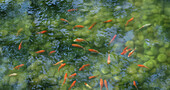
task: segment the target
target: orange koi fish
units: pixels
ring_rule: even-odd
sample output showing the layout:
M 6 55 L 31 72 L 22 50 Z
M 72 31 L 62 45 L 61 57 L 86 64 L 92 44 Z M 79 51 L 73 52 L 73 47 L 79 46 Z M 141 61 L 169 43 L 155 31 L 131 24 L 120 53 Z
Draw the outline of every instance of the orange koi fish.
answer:
M 46 30 L 39 32 L 36 33 L 38 34 L 42 34 L 48 31 Z
M 137 82 L 133 81 L 133 84 L 137 89 L 138 90 L 137 85 L 136 87 L 136 83 Z
M 103 86 L 103 79 L 100 79 L 100 90 L 102 90 Z
M 19 45 L 18 50 L 22 49 L 21 48 L 22 40 Z
M 100 75 L 95 75 L 97 76 L 89 76 L 89 79 L 95 78 Z
M 92 24 L 88 29 L 89 30 L 93 28 L 94 26 L 95 24 L 96 26 L 96 22 Z
M 20 35 L 19 34 L 23 29 L 24 28 L 20 28 L 17 32 L 16 36 Z
M 88 88 L 92 89 L 93 88 L 86 83 L 84 83 Z
M 64 80 L 62 86 L 65 84 L 67 76 L 67 73 L 65 73 Z
M 73 74 L 68 77 L 69 79 L 77 75 L 75 72 L 74 74 Z
M 74 81 L 73 82 L 71 85 L 68 90 L 70 90 L 74 85 L 75 87 L 76 80 Z
M 82 25 L 76 25 L 72 28 L 75 29 L 76 27 L 79 28 L 84 28 L 84 26 Z
M 84 47 L 80 45 L 76 44 L 72 44 L 72 46 L 82 48 L 84 49 Z
M 108 87 L 107 82 L 108 81 L 104 80 L 104 83 L 107 90 L 108 90 Z
M 144 67 L 149 69 L 149 68 L 143 65 L 139 64 L 137 65 L 140 67 Z
M 46 51 L 44 50 L 40 50 L 36 52 L 34 53 L 42 53 Z
M 135 18 L 131 17 L 133 18 L 129 19 L 125 25 L 126 26 L 127 26 L 129 22 L 130 22 Z
M 50 51 L 49 55 L 56 52 L 57 51 Z
M 90 52 L 100 53 L 100 52 L 94 49 L 89 49 Z
M 18 69 L 18 71 L 20 67 L 24 66 L 24 64 L 21 64 L 17 66 L 12 69 Z
M 109 46 L 111 44 L 116 37 L 118 35 L 114 35 L 114 36 L 110 42 L 109 41 Z
M 80 42 L 87 41 L 81 38 L 78 38 L 72 41 L 76 42 Z
M 131 51 L 128 55 L 129 58 L 133 53 L 134 53 L 135 49 Z
M 83 65 L 79 70 L 79 71 L 83 70 L 86 66 L 90 66 L 90 64 L 85 64 L 87 65 Z
M 106 23 L 113 21 L 111 20 L 108 20 L 106 21 L 103 22 Z
M 79 9 L 70 9 L 66 11 L 70 12 L 73 11 L 77 11 Z
M 63 21 L 68 22 L 66 19 L 61 18 L 60 20 Z
M 110 56 L 110 52 L 108 52 L 108 58 L 107 63 L 110 64 L 111 63 Z
M 62 63 L 58 69 L 58 73 L 60 69 L 66 65 L 66 63 L 63 64 Z
M 60 61 L 55 64 L 52 65 L 57 65 L 63 62 L 63 60 Z
M 126 47 L 122 50 L 124 51 L 120 54 L 123 55 L 127 53 L 127 52 L 131 50 L 132 49 L 129 49 L 127 50 L 128 47 Z

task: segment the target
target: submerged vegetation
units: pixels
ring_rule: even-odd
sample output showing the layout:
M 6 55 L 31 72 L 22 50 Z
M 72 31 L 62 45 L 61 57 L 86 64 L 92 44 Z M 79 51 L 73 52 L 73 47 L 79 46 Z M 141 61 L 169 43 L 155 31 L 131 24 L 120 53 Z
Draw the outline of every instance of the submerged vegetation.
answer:
M 68 90 L 74 81 L 76 85 L 71 88 L 77 90 L 79 89 L 88 90 L 90 87 L 97 90 L 100 89 L 102 79 L 107 82 L 109 90 L 130 89 L 135 89 L 134 80 L 138 89 L 159 89 L 166 90 L 170 89 L 169 83 L 170 55 L 170 46 L 169 39 L 170 41 L 169 22 L 170 2 L 167 1 L 151 0 L 98 0 L 94 1 L 70 0 L 65 1 L 51 0 L 0 0 L 0 25 L 0 42 L 1 40 L 0 49 L 0 89 L 6 90 L 11 89 L 21 90 L 24 89 L 47 89 Z M 66 72 L 68 76 L 75 75 L 71 79 L 67 78 L 65 84 L 63 83 Z M 110 63 L 106 62 L 110 54 Z M 129 57 L 128 55 L 133 49 L 134 51 Z M 95 76 L 95 78 L 89 79 L 90 76 Z M 105 84 L 102 88 L 106 88 Z M 129 49 L 123 49 L 127 47 Z M 60 65 L 64 65 L 61 68 Z M 81 66 L 83 70 L 80 70 Z

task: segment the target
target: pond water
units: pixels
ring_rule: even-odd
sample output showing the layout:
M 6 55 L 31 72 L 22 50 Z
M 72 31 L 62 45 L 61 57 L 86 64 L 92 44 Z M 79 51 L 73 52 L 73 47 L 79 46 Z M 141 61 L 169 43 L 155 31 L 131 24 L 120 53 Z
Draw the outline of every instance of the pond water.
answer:
M 131 90 L 170 90 L 170 32 L 170 0 L 91 0 L 93 1 L 87 0 L 0 0 L 0 79 L 0 89 L 5 90 L 29 90 L 33 89 L 40 90 L 69 90 L 67 89 L 77 90 L 81 89 L 86 90 L 100 90 L 98 89 L 107 90 Z M 67 78 L 74 73 L 77 74 L 71 78 Z M 79 43 L 77 38 L 78 38 L 84 39 Z M 108 64 L 108 58 L 110 55 L 110 64 Z M 64 79 L 66 72 L 68 77 Z M 90 80 L 91 76 L 96 76 Z M 71 84 L 75 81 L 75 85 Z M 87 83 L 90 87 L 84 84 Z M 82 67 L 82 70 L 78 70 Z M 107 81 L 107 87 L 105 84 Z M 133 85 L 135 81 L 136 85 Z M 130 55 L 128 54 L 134 52 Z M 66 81 L 63 85 L 65 79 Z

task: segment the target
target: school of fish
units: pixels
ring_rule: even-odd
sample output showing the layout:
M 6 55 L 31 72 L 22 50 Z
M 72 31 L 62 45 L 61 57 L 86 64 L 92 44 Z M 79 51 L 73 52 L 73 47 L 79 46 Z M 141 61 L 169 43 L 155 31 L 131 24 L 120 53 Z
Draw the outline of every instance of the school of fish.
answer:
M 135 49 L 131 50 L 130 48 L 129 50 L 127 45 L 120 54 L 120 55 L 124 55 L 129 52 L 128 57 L 129 57 L 134 53 Z M 62 86 L 64 85 L 67 79 L 70 79 L 76 77 L 77 73 L 73 73 L 72 75 L 68 76 L 65 72 L 64 79 Z M 102 90 L 103 86 L 103 82 L 105 86 L 107 90 L 108 90 L 108 85 L 106 80 L 104 80 L 104 83 L 102 78 L 100 78 L 99 83 L 100 81 L 99 86 L 100 84 L 100 90 Z M 52 64 L 55 66 L 59 64 L 61 64 L 58 69 L 58 72 L 61 71 L 59 70 L 68 64 L 64 63 L 63 64 L 64 60 L 62 60 L 60 61 L 55 64 Z M 84 39 L 80 38 L 77 38 L 72 41 L 74 42 L 79 42 L 77 43 L 83 42 L 87 42 L 87 43 L 89 42 Z M 85 50 L 87 50 L 84 47 L 78 44 L 72 44 L 73 47 L 81 48 Z M 111 60 L 110 51 L 108 51 L 108 58 L 106 63 L 109 64 L 111 63 Z M 83 71 L 85 68 L 86 67 L 90 66 L 90 64 L 86 64 L 84 65 L 78 69 L 80 70 L 78 71 Z M 93 49 L 88 49 L 88 51 L 94 53 L 99 53 L 97 54 L 101 53 L 97 50 Z M 125 24 L 125 27 L 131 22 L 135 19 L 134 18 L 133 16 L 132 18 L 128 20 Z M 114 41 L 117 36 L 116 33 L 108 44 L 108 46 Z M 84 26 L 82 25 L 76 25 L 72 28 L 74 29 L 79 28 L 84 28 Z M 95 22 L 87 29 L 89 30 L 93 29 L 93 27 L 99 22 Z M 23 64 L 21 64 L 13 68 L 14 70 L 17 69 L 18 69 L 25 65 Z M 151 24 L 147 24 L 143 25 L 141 28 L 137 29 L 139 30 L 146 27 L 151 26 Z M 74 87 L 76 83 L 76 79 L 75 82 L 74 80 L 69 88 L 69 90 L 73 87 Z M 49 31 L 45 30 L 42 30 L 44 31 L 37 32 L 37 34 L 43 34 Z M 46 51 L 44 50 L 38 50 L 40 51 L 36 51 L 35 53 L 40 54 L 40 53 L 44 53 Z M 68 9 L 70 10 L 66 10 L 69 12 L 78 11 L 78 9 Z M 96 78 L 100 75 L 95 75 L 97 76 L 90 76 L 87 78 L 91 79 Z M 85 86 L 89 88 L 90 89 L 92 89 L 92 87 L 88 84 L 85 82 L 84 81 Z M 21 50 L 21 46 L 23 42 L 24 41 L 21 41 L 18 47 L 18 50 Z M 59 19 L 64 22 L 70 23 L 69 22 L 69 21 L 63 18 Z M 16 35 L 17 37 L 23 29 L 22 27 L 21 29 L 19 29 Z M 141 64 L 139 64 L 136 66 L 143 67 L 149 69 L 148 67 Z M 113 21 L 111 20 L 105 20 L 107 21 L 103 21 L 103 23 L 108 23 Z M 52 51 L 50 51 L 48 55 L 52 55 L 50 54 L 57 52 L 54 50 Z M 133 81 L 133 85 L 134 85 L 136 89 L 138 89 L 135 81 Z M 16 76 L 17 74 L 18 73 L 13 73 L 8 76 Z M 128 51 L 132 51 L 130 52 Z

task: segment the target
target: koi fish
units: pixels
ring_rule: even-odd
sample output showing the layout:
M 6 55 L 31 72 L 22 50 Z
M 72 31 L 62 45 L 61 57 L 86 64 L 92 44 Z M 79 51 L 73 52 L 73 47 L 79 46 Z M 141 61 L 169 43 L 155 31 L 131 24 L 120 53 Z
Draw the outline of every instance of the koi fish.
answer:
M 72 44 L 72 46 L 81 48 L 86 49 L 82 46 L 77 44 Z
M 151 26 L 151 24 L 146 24 L 142 26 L 142 27 L 137 30 L 139 30 L 143 28 Z
M 46 51 L 44 50 L 40 50 L 36 52 L 34 53 L 42 53 Z
M 60 61 L 55 64 L 52 65 L 57 65 L 63 62 L 63 60 Z
M 144 67 L 149 69 L 149 68 L 143 65 L 139 64 L 137 65 L 140 67 Z
M 133 81 L 133 84 L 137 89 L 138 90 L 137 85 L 136 87 L 136 83 L 137 82 Z
M 89 76 L 89 79 L 95 78 L 100 75 L 95 75 L 97 76 Z
M 13 73 L 8 76 L 16 76 L 17 74 L 18 73 Z
M 60 69 L 66 65 L 66 63 L 63 64 L 62 63 L 58 69 L 58 73 Z
M 19 34 L 23 29 L 24 28 L 20 28 L 17 32 L 16 36 L 20 35 Z
M 21 64 L 17 66 L 12 69 L 18 69 L 18 71 L 20 67 L 24 66 L 24 64 Z
M 114 35 L 114 36 L 110 42 L 109 41 L 109 46 L 111 44 L 116 37 L 118 35 Z
M 128 47 L 126 47 L 122 50 L 124 51 L 120 54 L 123 55 L 127 53 L 127 52 L 131 50 L 132 49 L 129 49 L 127 50 Z
M 75 29 L 76 27 L 79 28 L 84 28 L 84 26 L 82 25 L 76 25 L 72 28 Z
M 90 64 L 85 64 L 87 65 L 83 65 L 79 70 L 79 71 L 83 70 L 86 66 L 90 66 Z
M 131 51 L 128 55 L 129 58 L 133 53 L 134 53 L 135 49 Z
M 87 41 L 81 38 L 78 38 L 72 41 L 76 42 L 80 42 Z
M 70 12 L 73 11 L 77 11 L 79 9 L 70 9 L 66 11 Z
M 71 85 L 68 90 L 70 90 L 74 85 L 75 87 L 76 80 L 74 81 L 73 82 Z
M 107 82 L 108 81 L 104 80 L 104 83 L 107 90 L 108 90 L 108 87 Z
M 84 83 L 88 88 L 92 89 L 93 88 L 86 83 Z
M 49 55 L 56 52 L 57 51 L 50 51 Z
M 68 22 L 66 19 L 61 18 L 60 20 L 63 21 Z
M 125 25 L 126 26 L 127 26 L 129 22 L 130 22 L 135 18 L 131 17 L 133 18 L 129 19 Z
M 38 34 L 42 34 L 48 31 L 46 30 L 39 32 L 36 33 Z
M 100 53 L 100 52 L 94 49 L 89 49 L 90 52 Z
M 106 21 L 103 22 L 106 23 L 113 21 L 111 20 L 108 20 Z
M 92 24 L 88 29 L 89 30 L 93 28 L 94 26 L 95 24 L 96 26 L 96 22 Z
M 75 72 L 74 74 L 73 74 L 68 77 L 69 79 L 77 75 Z
M 65 73 L 64 80 L 62 86 L 65 84 L 67 76 L 67 73 Z
M 108 56 L 107 63 L 110 64 L 111 63 L 110 56 L 110 52 L 108 52 Z
M 103 86 L 103 79 L 100 79 L 100 90 L 102 90 Z
M 19 45 L 18 50 L 22 49 L 21 48 L 22 40 Z

